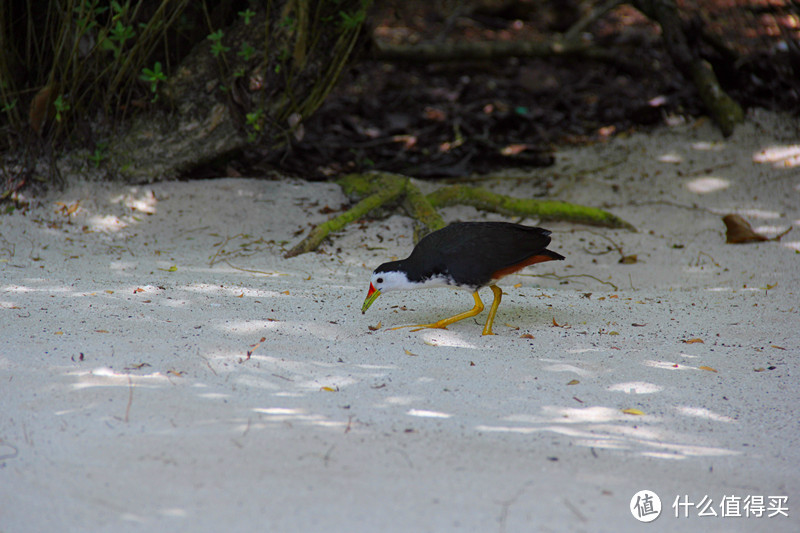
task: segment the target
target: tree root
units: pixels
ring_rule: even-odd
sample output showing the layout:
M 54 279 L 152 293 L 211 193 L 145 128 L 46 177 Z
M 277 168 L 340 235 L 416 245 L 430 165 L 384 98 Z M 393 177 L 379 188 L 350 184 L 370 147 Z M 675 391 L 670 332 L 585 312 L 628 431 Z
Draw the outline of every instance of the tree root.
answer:
M 674 0 L 634 0 L 634 6 L 661 26 L 665 45 L 667 50 L 678 68 L 686 79 L 694 83 L 705 106 L 720 128 L 724 136 L 729 137 L 733 132 L 736 124 L 744 121 L 744 114 L 742 109 L 721 87 L 711 64 L 697 56 L 690 47 Z
M 399 203 L 418 224 L 413 239 L 417 241 L 426 234 L 443 228 L 446 224 L 436 209 L 454 205 L 469 205 L 481 210 L 512 216 L 533 217 L 542 220 L 555 220 L 636 231 L 631 224 L 601 209 L 558 201 L 511 197 L 491 192 L 485 189 L 459 185 L 444 187 L 426 195 L 406 176 L 381 172 L 350 174 L 337 181 L 347 196 L 361 198 L 352 208 L 314 228 L 311 233 L 284 255 L 288 258 L 315 250 L 330 233 L 341 230 L 346 224 L 362 218 L 375 209 Z
M 419 43 L 411 45 L 395 45 L 378 42 L 376 56 L 384 61 L 437 62 L 481 60 L 494 60 L 511 57 L 538 57 L 577 56 L 616 64 L 623 69 L 635 69 L 623 58 L 624 52 L 581 41 L 580 35 L 596 21 L 620 4 L 629 3 L 661 26 L 665 47 L 682 75 L 694 85 L 705 107 L 726 137 L 732 134 L 736 125 L 744 120 L 743 109 L 721 87 L 711 64 L 698 56 L 692 49 L 686 35 L 687 29 L 681 20 L 674 0 L 606 0 L 603 4 L 596 7 L 563 34 L 544 42 L 520 41 L 480 41 L 441 43 Z M 718 48 L 720 44 L 711 44 Z
M 469 205 L 481 210 L 489 211 L 509 216 L 535 217 L 541 220 L 555 220 L 566 221 L 598 226 L 629 229 L 635 231 L 634 227 L 627 222 L 606 211 L 596 208 L 554 200 L 543 200 L 528 198 L 516 198 L 494 193 L 485 189 L 460 185 L 455 185 L 440 189 L 431 193 L 427 197 L 434 207 L 445 207 L 453 205 Z

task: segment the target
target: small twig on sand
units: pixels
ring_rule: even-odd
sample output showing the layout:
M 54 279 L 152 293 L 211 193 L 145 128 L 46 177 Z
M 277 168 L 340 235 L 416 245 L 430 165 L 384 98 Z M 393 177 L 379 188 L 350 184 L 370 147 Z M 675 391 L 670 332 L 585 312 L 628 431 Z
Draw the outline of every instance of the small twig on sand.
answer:
M 619 290 L 617 285 L 609 281 L 602 280 L 594 276 L 587 274 L 580 274 L 566 275 L 560 276 L 553 273 L 547 274 L 539 274 L 535 275 L 529 274 L 517 274 L 521 276 L 540 277 L 548 279 L 562 280 L 567 279 L 574 278 L 587 277 L 592 279 L 600 283 L 608 285 L 612 287 L 615 291 Z
M 133 398 L 134 385 L 132 379 L 132 377 L 128 374 L 129 390 L 129 396 L 125 412 L 124 420 L 125 424 L 129 422 L 129 416 Z

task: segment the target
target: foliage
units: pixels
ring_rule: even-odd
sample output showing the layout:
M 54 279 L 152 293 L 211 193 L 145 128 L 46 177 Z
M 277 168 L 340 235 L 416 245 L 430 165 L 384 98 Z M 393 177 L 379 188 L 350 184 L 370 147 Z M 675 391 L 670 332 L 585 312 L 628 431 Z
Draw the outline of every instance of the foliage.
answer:
M 123 116 L 145 88 L 138 82 L 146 76 L 150 91 L 155 93 L 158 82 L 166 79 L 158 61 L 152 69 L 147 68 L 154 58 L 172 59 L 163 51 L 169 46 L 169 30 L 178 26 L 190 0 L 153 3 L 124 0 L 34 0 L 27 2 L 0 2 L 0 42 L 5 43 L 0 55 L 0 103 L 3 112 L 0 118 L 0 126 L 7 131 L 15 131 L 23 141 L 30 129 L 52 142 L 75 133 L 78 123 L 76 117 L 93 119 L 98 109 L 111 118 Z M 27 117 L 24 103 L 29 103 Z

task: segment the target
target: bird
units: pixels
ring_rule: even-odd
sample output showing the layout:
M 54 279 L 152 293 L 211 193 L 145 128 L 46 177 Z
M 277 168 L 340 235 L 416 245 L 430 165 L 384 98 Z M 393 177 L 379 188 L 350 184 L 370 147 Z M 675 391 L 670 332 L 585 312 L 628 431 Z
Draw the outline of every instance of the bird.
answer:
M 416 331 L 423 329 L 444 329 L 455 322 L 478 315 L 485 309 L 478 292 L 481 288 L 488 287 L 492 290 L 494 297 L 482 335 L 494 335 L 492 327 L 496 312 L 502 298 L 502 290 L 495 284 L 502 278 L 533 264 L 553 260 L 565 260 L 564 256 L 546 248 L 551 241 L 549 230 L 507 222 L 456 222 L 429 234 L 420 240 L 406 259 L 382 263 L 372 273 L 368 292 L 362 307 L 363 315 L 382 293 L 391 291 L 439 287 L 449 287 L 471 290 L 475 304 L 471 310 L 428 324 L 421 324 L 391 328 L 414 327 Z

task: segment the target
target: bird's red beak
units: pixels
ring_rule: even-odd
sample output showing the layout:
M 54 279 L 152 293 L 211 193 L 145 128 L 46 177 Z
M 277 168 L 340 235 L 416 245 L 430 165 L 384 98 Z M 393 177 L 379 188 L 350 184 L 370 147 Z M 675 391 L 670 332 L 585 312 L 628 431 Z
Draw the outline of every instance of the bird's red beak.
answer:
M 367 296 L 362 307 L 362 313 L 363 315 L 381 293 L 380 291 L 376 289 L 371 282 L 370 285 Z

